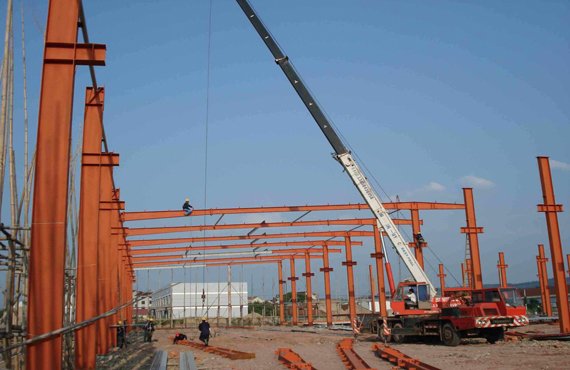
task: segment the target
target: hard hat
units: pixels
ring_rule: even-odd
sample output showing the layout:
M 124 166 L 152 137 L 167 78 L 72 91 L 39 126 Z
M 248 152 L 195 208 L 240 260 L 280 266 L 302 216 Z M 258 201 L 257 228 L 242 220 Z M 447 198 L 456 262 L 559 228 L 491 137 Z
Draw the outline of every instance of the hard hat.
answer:
M 177 336 L 178 336 L 181 334 L 179 333 L 174 334 Z
M 154 321 L 154 319 L 152 318 L 150 318 L 150 321 Z
M 201 318 L 202 321 L 206 321 L 206 318 L 204 317 Z
M 189 199 L 184 200 L 187 202 L 189 202 Z
M 119 319 L 118 324 L 122 324 L 122 320 L 121 322 Z
M 147 321 L 150 321 L 152 319 L 149 317 L 147 317 Z

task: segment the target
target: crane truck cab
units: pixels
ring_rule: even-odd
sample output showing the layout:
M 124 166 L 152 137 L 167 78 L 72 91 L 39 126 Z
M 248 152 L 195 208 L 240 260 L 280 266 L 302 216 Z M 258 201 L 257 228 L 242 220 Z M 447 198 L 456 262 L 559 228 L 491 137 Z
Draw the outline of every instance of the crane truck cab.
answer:
M 452 293 L 446 297 L 429 297 L 429 288 L 426 283 L 407 283 L 400 283 L 392 299 L 391 306 L 393 310 L 393 316 L 380 320 L 379 325 L 384 328 L 378 331 L 380 336 L 384 341 L 405 342 L 409 337 L 422 338 L 428 337 L 439 338 L 446 346 L 455 346 L 459 344 L 462 338 L 478 337 L 487 339 L 490 344 L 504 339 L 504 328 L 516 327 L 528 325 L 529 321 L 526 315 L 526 309 L 516 289 L 511 287 L 503 288 L 492 288 L 473 290 L 464 290 L 462 296 L 458 297 Z M 412 288 L 417 298 L 417 307 L 406 302 L 405 292 Z

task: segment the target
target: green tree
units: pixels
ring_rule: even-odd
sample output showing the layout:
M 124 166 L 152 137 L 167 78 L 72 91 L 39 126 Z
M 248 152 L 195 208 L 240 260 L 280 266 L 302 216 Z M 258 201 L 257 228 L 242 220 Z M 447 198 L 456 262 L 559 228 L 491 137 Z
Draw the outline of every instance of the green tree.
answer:
M 302 303 L 306 302 L 306 294 L 302 293 L 297 293 L 297 303 Z M 284 303 L 291 302 L 292 298 L 292 292 L 287 292 L 289 293 L 284 294 Z

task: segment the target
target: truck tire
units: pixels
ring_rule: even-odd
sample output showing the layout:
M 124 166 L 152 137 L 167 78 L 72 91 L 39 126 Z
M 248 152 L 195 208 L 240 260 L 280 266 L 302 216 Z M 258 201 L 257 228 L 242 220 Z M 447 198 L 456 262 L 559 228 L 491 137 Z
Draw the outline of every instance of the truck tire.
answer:
M 459 334 L 451 323 L 445 323 L 442 329 L 441 336 L 443 344 L 447 346 L 456 346 L 460 344 L 461 339 L 459 335 Z
M 491 329 L 486 329 L 486 331 L 484 334 L 484 336 L 490 344 L 494 344 L 499 341 L 504 341 L 504 329 L 502 328 L 493 328 Z
M 391 336 L 393 342 L 398 344 L 405 343 L 406 341 L 406 336 L 402 335 L 397 335 L 392 333 Z M 403 327 L 404 326 L 400 323 L 397 323 L 393 325 L 392 329 L 402 329 Z

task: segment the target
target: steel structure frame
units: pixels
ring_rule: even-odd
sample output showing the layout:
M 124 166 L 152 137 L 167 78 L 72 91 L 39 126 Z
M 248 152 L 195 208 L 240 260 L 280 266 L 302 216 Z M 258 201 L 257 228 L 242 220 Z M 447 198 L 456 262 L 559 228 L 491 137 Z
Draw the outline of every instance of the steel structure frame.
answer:
M 504 254 L 503 252 L 499 252 L 499 260 L 497 266 L 499 274 L 499 281 L 500 287 L 507 287 L 508 285 L 507 281 L 506 270 L 509 266 L 505 263 Z
M 542 303 L 543 307 L 543 311 L 548 317 L 552 317 L 552 310 L 550 298 L 550 292 L 548 284 L 548 275 L 546 261 L 547 263 L 549 259 L 545 257 L 544 245 L 540 244 L 538 246 L 539 255 L 536 257 L 538 269 L 538 275 L 541 293 Z

